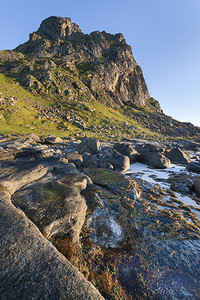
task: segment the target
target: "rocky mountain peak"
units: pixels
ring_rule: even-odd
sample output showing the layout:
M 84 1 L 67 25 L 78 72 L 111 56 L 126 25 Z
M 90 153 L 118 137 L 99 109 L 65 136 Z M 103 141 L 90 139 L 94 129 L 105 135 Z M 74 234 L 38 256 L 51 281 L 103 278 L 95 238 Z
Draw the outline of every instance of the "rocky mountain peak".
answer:
M 64 40 L 69 40 L 75 37 L 78 33 L 78 35 L 82 34 L 82 32 L 78 25 L 74 23 L 72 23 L 70 18 L 66 17 L 67 18 L 52 16 L 48 18 L 44 20 L 43 20 L 38 30 L 37 31 L 30 34 L 30 40 L 34 41 L 38 39 L 42 39 L 59 40 L 59 39 Z
M 104 31 L 95 31 L 89 34 L 84 34 L 77 24 L 71 22 L 71 18 L 65 18 L 52 16 L 42 21 L 38 30 L 30 34 L 30 40 L 19 46 L 14 50 L 19 52 L 39 58 L 44 58 L 59 59 L 63 61 L 58 65 L 62 70 L 59 76 L 54 76 L 51 69 L 51 78 L 56 77 L 56 80 L 52 86 L 58 86 L 59 95 L 69 95 L 66 97 L 70 98 L 77 96 L 77 87 L 74 91 L 74 87 L 70 82 L 71 78 L 63 75 L 66 71 L 66 62 L 70 60 L 70 67 L 68 62 L 68 69 L 75 70 L 77 78 L 84 86 L 85 90 L 89 88 L 90 97 L 104 103 L 115 103 L 121 107 L 129 103 L 139 106 L 145 106 L 147 101 L 150 97 L 141 69 L 138 65 L 133 56 L 131 47 L 126 42 L 124 37 L 121 33 L 111 34 Z M 42 70 L 35 79 L 39 81 L 39 86 L 44 85 L 49 86 L 49 82 L 45 83 L 50 74 L 43 74 Z M 41 72 L 43 75 L 41 78 Z

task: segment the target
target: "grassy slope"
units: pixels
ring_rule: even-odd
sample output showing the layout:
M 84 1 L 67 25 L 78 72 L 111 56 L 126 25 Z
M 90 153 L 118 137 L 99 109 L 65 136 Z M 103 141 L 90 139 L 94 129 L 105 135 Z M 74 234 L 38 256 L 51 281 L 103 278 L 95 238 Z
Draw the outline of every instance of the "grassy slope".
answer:
M 12 51 L 0 51 L 0 134 L 24 134 L 33 132 L 39 136 L 54 135 L 62 137 L 69 136 L 89 136 L 98 138 L 101 140 L 119 140 L 124 137 L 131 138 L 161 139 L 186 138 L 194 138 L 199 136 L 199 131 L 191 135 L 190 132 L 191 127 L 183 123 L 177 121 L 163 114 L 159 114 L 155 107 L 158 103 L 151 97 L 147 102 L 146 107 L 141 108 L 128 104 L 122 109 L 114 103 L 110 97 L 109 93 L 105 93 L 97 82 L 90 83 L 90 78 L 94 73 L 98 71 L 98 64 L 93 70 L 95 65 L 76 60 L 73 56 L 44 58 L 37 58 Z M 99 95 L 99 101 L 95 100 L 94 95 Z M 181 132 L 182 128 L 186 130 Z
M 3 116 L 0 121 L 0 134 L 24 134 L 33 132 L 41 136 L 43 135 L 52 134 L 57 135 L 61 137 L 78 134 L 83 131 L 69 122 L 63 120 L 58 118 L 57 123 L 47 119 L 38 119 L 39 111 L 35 106 L 35 103 L 39 103 L 43 108 L 56 105 L 50 101 L 48 101 L 38 94 L 35 95 L 18 84 L 14 79 L 7 77 L 3 74 L 0 74 L 0 94 L 9 103 L 0 105 L 0 115 Z M 137 127 L 137 134 L 144 132 L 149 133 L 149 131 L 142 127 L 135 121 L 123 115 L 123 111 L 118 108 L 111 108 L 94 100 L 88 101 L 83 100 L 79 105 L 76 101 L 62 102 L 62 108 L 67 114 L 68 110 L 74 111 L 82 120 L 86 121 L 88 129 L 84 130 L 85 135 L 90 136 L 95 136 L 104 139 L 113 133 L 120 138 L 124 135 L 134 136 L 136 132 L 128 130 L 123 126 L 125 122 L 136 127 Z M 16 98 L 14 106 L 10 104 L 9 99 L 12 97 Z M 90 132 L 93 127 L 96 127 L 96 132 Z

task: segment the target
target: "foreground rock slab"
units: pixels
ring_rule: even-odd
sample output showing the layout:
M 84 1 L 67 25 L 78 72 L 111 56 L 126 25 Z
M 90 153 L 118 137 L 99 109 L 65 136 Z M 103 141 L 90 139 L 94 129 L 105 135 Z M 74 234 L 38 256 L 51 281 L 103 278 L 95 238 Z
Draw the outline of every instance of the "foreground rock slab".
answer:
M 0 179 L 0 261 L 1 268 L 0 277 L 0 291 L 1 299 L 49 299 L 104 299 L 92 284 L 88 282 L 82 274 L 60 253 L 56 249 L 42 234 L 36 226 L 27 217 L 21 209 L 15 207 L 11 202 L 11 198 L 14 193 L 25 186 L 35 182 L 37 187 L 38 180 L 42 180 L 46 176 L 48 171 L 53 171 L 53 166 L 49 167 L 48 163 L 39 164 L 36 162 L 21 160 L 15 162 L 11 161 L 10 168 L 8 162 L 7 169 L 2 167 L 2 175 Z M 64 208 L 69 211 L 71 208 L 71 215 L 67 217 L 73 222 L 74 239 L 78 241 L 78 234 L 84 220 L 84 216 L 86 209 L 86 205 L 84 200 L 78 192 L 85 188 L 89 180 L 87 176 L 69 174 L 70 176 L 70 182 L 55 182 L 53 189 L 55 193 L 56 188 L 64 185 L 64 192 L 68 194 L 66 190 L 69 185 L 71 189 L 70 197 L 64 202 Z M 60 230 L 60 226 L 66 230 L 67 223 L 63 225 L 65 219 L 60 214 L 61 220 L 53 222 L 51 228 L 47 228 L 49 235 Z M 21 198 L 21 204 L 28 206 L 25 195 L 28 190 L 24 188 L 25 194 Z M 46 190 L 52 192 L 52 182 L 49 187 L 47 182 Z M 35 194 L 40 190 L 36 187 Z M 38 210 L 38 214 L 42 211 Z M 28 197 L 29 201 L 32 198 Z
M 1 245 L 0 252 L 1 262 L 0 285 L 0 291 L 1 299 L 77 299 L 104 299 L 94 287 L 84 277 L 77 269 L 70 264 L 64 256 L 57 251 L 53 245 L 44 238 L 36 226 L 19 210 L 15 208 L 12 204 L 8 205 L 0 201 L 1 218 L 0 219 L 0 235 Z M 5 193 L 3 196 L 9 198 L 9 195 Z

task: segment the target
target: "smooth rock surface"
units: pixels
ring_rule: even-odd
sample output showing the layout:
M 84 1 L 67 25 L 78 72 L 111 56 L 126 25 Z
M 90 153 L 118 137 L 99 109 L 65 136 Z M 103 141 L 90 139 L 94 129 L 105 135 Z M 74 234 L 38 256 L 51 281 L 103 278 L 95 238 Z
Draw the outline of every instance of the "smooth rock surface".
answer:
M 130 158 L 130 162 L 133 163 L 137 161 L 137 158 L 139 154 L 138 153 L 130 144 L 124 143 L 119 143 L 115 145 L 114 145 L 113 149 L 115 149 L 115 150 L 123 155 L 128 156 Z
M 111 152 L 111 156 L 108 158 L 108 162 L 112 165 L 113 165 L 115 170 L 118 171 L 122 172 L 128 170 L 130 167 L 130 160 L 128 156 L 123 155 L 118 152 L 114 150 Z
M 98 152 L 100 149 L 100 143 L 97 139 L 93 138 L 83 138 L 83 139 L 79 145 L 78 145 L 77 149 L 80 154 L 81 154 L 85 152 L 93 154 Z
M 67 261 L 65 257 L 57 251 L 53 245 L 44 238 L 36 226 L 18 209 L 11 205 L 6 205 L 0 201 L 1 218 L 0 219 L 0 239 L 1 243 L 0 252 L 1 267 L 0 278 L 0 294 L 2 300 L 13 299 L 21 299 L 25 300 L 30 299 L 46 299 L 50 300 L 61 299 L 104 299 L 90 282 L 89 283 L 79 271 Z
M 171 161 L 175 163 L 187 163 L 189 162 L 189 158 L 180 148 L 176 147 L 169 151 L 165 151 L 164 155 Z
M 142 154 L 140 154 L 139 159 L 138 157 L 139 162 L 143 163 L 156 168 L 160 168 L 162 169 L 166 168 L 170 166 L 170 160 L 167 158 L 162 154 L 158 152 L 146 152 Z

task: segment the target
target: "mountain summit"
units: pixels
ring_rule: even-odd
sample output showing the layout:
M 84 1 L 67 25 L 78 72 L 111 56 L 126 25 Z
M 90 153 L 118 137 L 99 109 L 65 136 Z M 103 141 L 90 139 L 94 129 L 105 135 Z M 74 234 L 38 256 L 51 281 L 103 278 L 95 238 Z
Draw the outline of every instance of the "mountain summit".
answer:
M 37 32 L 35 32 L 32 34 L 30 34 L 30 40 L 45 39 L 57 40 L 59 39 L 66 40 L 75 39 L 75 37 L 80 36 L 81 33 L 82 35 L 82 32 L 77 24 L 73 23 L 72 23 L 70 18 L 66 18 L 56 17 L 53 16 L 43 20 Z
M 87 86 L 94 97 L 102 102 L 114 102 L 121 106 L 128 102 L 133 103 L 140 106 L 144 106 L 149 96 L 148 90 L 141 69 L 138 65 L 133 57 L 131 47 L 126 43 L 122 34 L 109 34 L 104 31 L 102 32 L 96 31 L 89 34 L 83 34 L 78 25 L 72 23 L 70 18 L 53 17 L 49 17 L 42 22 L 38 30 L 32 33 L 28 42 L 17 47 L 16 50 L 25 54 L 30 54 L 39 57 L 63 57 L 63 62 L 71 60 L 78 67 L 80 72 L 87 73 L 87 80 L 82 79 L 82 83 Z M 65 75 L 63 79 L 65 82 Z

